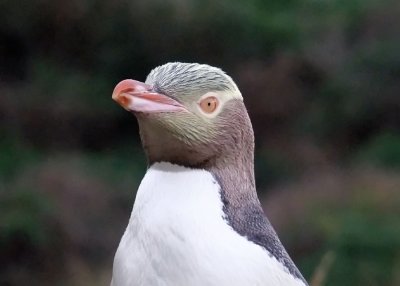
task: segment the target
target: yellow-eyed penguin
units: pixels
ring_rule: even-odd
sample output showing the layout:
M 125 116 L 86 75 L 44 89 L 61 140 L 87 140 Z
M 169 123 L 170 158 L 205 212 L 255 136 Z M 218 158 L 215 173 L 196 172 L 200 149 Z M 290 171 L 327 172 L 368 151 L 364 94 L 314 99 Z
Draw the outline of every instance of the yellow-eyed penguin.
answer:
M 114 259 L 112 286 L 303 286 L 307 283 L 288 255 L 263 211 L 257 197 L 254 174 L 254 138 L 252 126 L 239 89 L 231 78 L 220 69 L 204 64 L 174 62 L 160 66 L 152 70 L 144 83 L 130 79 L 122 81 L 115 87 L 112 98 L 138 118 L 141 139 L 148 161 L 148 169 L 138 189 L 129 223 L 120 243 Z

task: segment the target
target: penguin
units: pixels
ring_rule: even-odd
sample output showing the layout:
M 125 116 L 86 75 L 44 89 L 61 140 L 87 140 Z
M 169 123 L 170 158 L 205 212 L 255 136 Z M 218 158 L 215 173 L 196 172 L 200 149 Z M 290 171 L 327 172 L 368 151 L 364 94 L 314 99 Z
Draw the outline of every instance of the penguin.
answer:
M 241 93 L 232 78 L 219 68 L 204 64 L 173 62 L 156 67 L 152 70 L 144 83 L 130 79 L 124 80 L 117 84 L 111 97 L 125 109 L 134 114 L 138 121 L 142 145 L 148 161 L 148 169 L 138 189 L 129 222 L 115 254 L 111 286 L 303 286 L 308 284 L 291 259 L 264 213 L 257 196 L 254 172 L 254 133 Z

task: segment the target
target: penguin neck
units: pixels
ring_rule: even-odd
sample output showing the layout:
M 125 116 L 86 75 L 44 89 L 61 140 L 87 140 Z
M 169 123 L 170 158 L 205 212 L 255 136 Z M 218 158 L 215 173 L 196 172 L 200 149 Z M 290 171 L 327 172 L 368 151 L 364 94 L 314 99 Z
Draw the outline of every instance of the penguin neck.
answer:
M 254 134 L 250 119 L 244 105 L 239 103 L 232 106 L 232 108 L 227 108 L 225 118 L 229 118 L 221 124 L 227 131 L 223 137 L 219 138 L 218 142 L 223 142 L 224 148 L 223 152 L 219 152 L 219 156 L 205 168 L 213 174 L 215 178 L 219 181 L 221 189 L 221 195 L 225 205 L 235 208 L 235 209 L 245 207 L 250 204 L 259 204 L 256 191 L 254 169 Z
M 251 202 L 258 202 L 255 184 L 254 167 L 254 145 L 246 146 L 240 150 L 234 150 L 232 155 L 217 159 L 214 164 L 205 167 L 205 169 L 212 173 L 219 183 L 221 188 L 221 195 L 224 203 L 230 205 L 235 208 L 238 208 Z

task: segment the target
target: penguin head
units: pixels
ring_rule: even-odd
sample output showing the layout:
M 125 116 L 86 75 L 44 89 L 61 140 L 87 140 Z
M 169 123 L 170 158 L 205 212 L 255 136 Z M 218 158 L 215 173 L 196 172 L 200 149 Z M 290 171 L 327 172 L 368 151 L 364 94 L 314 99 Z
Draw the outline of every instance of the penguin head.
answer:
M 230 76 L 218 68 L 203 64 L 173 62 L 157 67 L 150 72 L 144 83 L 131 79 L 123 80 L 115 87 L 112 98 L 124 108 L 134 114 L 138 120 L 142 143 L 150 163 L 162 161 L 191 166 L 200 166 L 212 164 L 219 160 L 227 160 L 229 156 L 236 156 L 238 151 L 242 148 L 254 148 L 254 137 L 251 123 L 240 92 L 237 86 Z

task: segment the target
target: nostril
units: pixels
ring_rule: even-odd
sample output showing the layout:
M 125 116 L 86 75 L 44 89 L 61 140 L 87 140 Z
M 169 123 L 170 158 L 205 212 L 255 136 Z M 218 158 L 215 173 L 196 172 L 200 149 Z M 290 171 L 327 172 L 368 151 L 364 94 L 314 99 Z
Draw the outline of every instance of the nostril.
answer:
M 121 94 L 119 97 L 119 102 L 122 106 L 127 107 L 130 103 L 131 99 L 129 98 L 128 97 L 126 94 Z
M 126 93 L 116 93 L 115 95 L 114 93 L 112 98 L 125 109 L 128 109 L 129 105 L 130 105 L 133 98 Z

